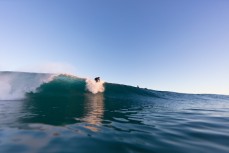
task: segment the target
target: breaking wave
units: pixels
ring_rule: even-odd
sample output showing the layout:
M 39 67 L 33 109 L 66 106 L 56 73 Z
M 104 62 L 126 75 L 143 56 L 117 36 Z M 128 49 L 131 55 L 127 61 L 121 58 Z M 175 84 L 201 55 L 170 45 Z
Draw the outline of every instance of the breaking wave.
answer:
M 213 99 L 217 98 L 229 100 L 229 96 L 217 95 L 207 95 L 189 94 L 185 94 L 170 92 L 150 90 L 148 89 L 138 88 L 130 86 L 118 84 L 106 83 L 104 81 L 96 82 L 92 79 L 88 79 L 80 78 L 76 76 L 65 74 L 59 74 L 37 73 L 13 72 L 0 72 L 0 100 L 18 100 L 28 98 L 35 96 L 48 98 L 50 96 L 57 97 L 76 98 L 78 96 L 83 96 L 88 93 L 91 94 L 98 94 L 103 93 L 105 97 L 119 99 L 137 100 L 144 101 L 164 100 L 173 99 L 173 100 L 196 99 Z
M 80 93 L 88 91 L 94 94 L 101 92 L 104 92 L 104 81 L 102 81 L 98 82 L 98 83 L 91 79 L 87 79 L 86 82 L 86 86 L 85 83 L 85 79 L 79 78 L 75 76 L 67 74 L 59 74 L 37 73 L 15 72 L 0 72 L 0 100 L 18 100 L 26 98 L 27 93 L 28 94 L 37 94 L 41 93 L 46 94 L 54 94 L 58 93 L 60 95 L 64 95 L 74 90 L 76 91 L 74 92 Z M 62 92 L 57 92 L 60 91 Z

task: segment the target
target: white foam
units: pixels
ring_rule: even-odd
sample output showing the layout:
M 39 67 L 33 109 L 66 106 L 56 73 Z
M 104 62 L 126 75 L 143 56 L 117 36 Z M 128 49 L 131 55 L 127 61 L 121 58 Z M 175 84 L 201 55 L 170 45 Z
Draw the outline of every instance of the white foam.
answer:
M 23 73 L 5 72 L 0 72 L 0 100 L 17 100 L 24 99 L 27 92 L 35 92 L 38 87 L 42 84 L 51 81 L 54 77 L 56 75 L 48 74 L 39 74 Z
M 86 79 L 86 86 L 87 90 L 94 94 L 101 92 L 104 92 L 105 88 L 104 90 L 104 84 L 103 86 L 104 82 L 105 81 L 100 80 L 99 82 L 94 81 L 96 80 L 90 79 Z

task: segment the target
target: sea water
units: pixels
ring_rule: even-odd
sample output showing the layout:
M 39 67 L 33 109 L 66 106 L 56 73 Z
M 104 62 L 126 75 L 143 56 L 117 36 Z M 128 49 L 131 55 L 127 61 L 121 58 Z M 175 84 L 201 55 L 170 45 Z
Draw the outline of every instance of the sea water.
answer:
M 116 84 L 106 83 L 102 83 L 103 91 L 98 86 L 98 92 L 91 93 L 87 86 L 87 80 L 67 75 L 55 75 L 47 74 L 0 72 L 0 153 L 48 153 L 52 152 L 69 153 L 89 153 L 93 152 L 104 153 L 172 153 L 229 153 L 229 96 L 219 95 L 182 94 L 178 93 L 157 91 Z

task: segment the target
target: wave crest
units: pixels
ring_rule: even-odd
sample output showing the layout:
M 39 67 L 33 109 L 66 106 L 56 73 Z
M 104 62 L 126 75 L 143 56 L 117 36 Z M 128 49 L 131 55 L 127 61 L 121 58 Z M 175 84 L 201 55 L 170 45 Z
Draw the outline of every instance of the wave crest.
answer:
M 36 90 L 41 84 L 46 83 L 52 81 L 55 76 L 56 75 L 50 74 L 45 74 L 33 73 L 13 72 L 0 72 L 0 100 L 18 100 L 23 99 L 25 98 L 25 94 L 29 92 L 36 92 Z

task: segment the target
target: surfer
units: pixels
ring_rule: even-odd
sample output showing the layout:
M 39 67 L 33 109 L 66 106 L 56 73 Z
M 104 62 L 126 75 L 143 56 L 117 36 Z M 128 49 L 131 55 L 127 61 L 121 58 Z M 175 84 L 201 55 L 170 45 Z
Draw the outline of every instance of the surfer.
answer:
M 100 80 L 100 77 L 96 77 L 94 80 L 97 82 L 101 81 Z

